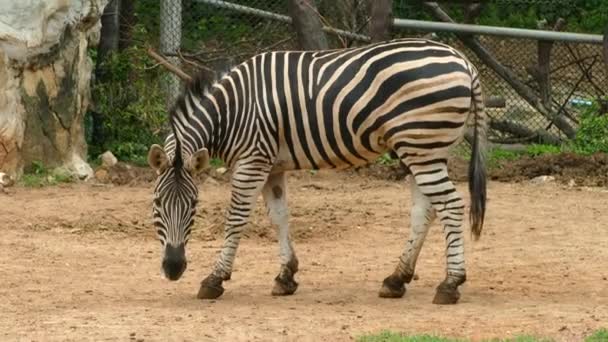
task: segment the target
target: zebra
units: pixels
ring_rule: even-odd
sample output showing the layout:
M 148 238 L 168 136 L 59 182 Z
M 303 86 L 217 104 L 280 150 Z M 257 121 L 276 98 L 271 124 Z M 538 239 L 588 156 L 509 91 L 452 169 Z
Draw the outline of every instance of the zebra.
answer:
M 454 304 L 461 298 L 458 287 L 466 281 L 463 228 L 465 203 L 448 177 L 447 161 L 450 150 L 472 131 L 472 152 L 468 175 L 471 200 L 469 212 L 472 237 L 479 239 L 484 221 L 486 205 L 485 143 L 487 126 L 479 73 L 462 53 L 445 44 L 423 39 L 398 39 L 354 48 L 316 51 L 277 51 L 258 54 L 238 65 L 206 88 L 200 77 L 188 85 L 169 112 L 171 130 L 164 147 L 155 144 L 149 149 L 148 162 L 158 175 L 153 198 L 153 221 L 164 252 L 162 267 L 168 280 L 178 280 L 186 268 L 185 248 L 191 233 L 198 197 L 198 190 L 194 177 L 208 166 L 211 157 L 219 158 L 232 170 L 231 197 L 226 217 L 224 242 L 212 271 L 201 283 L 197 298 L 216 299 L 224 293 L 223 282 L 230 279 L 239 242 L 257 198 L 261 192 L 272 223 L 278 230 L 280 268 L 271 295 L 292 295 L 299 285 L 294 278 L 299 264 L 289 233 L 286 172 L 293 170 L 340 169 L 367 164 L 386 152 L 394 153 L 410 171 L 412 203 L 409 238 L 393 272 L 382 281 L 379 297 L 402 298 L 414 274 L 417 259 L 431 223 L 437 217 L 443 225 L 446 243 L 446 276 L 437 288 L 433 304 Z

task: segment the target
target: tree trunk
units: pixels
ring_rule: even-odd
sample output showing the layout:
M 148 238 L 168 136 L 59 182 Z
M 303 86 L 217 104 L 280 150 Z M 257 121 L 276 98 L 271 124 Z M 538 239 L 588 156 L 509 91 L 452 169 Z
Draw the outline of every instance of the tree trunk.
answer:
M 323 25 L 319 17 L 314 0 L 289 0 L 288 5 L 290 14 L 292 18 L 294 30 L 295 30 L 300 47 L 305 50 L 321 50 L 329 48 L 326 36 L 322 29 Z
M 106 65 L 109 57 L 118 50 L 120 38 L 120 31 L 119 27 L 120 19 L 121 0 L 110 0 L 101 18 L 101 26 L 100 39 L 97 51 L 97 57 L 95 69 L 95 83 L 103 83 L 107 81 L 107 75 L 108 71 Z M 97 110 L 91 110 L 92 124 L 92 134 L 91 145 L 102 150 L 103 150 L 105 141 L 104 132 L 104 113 L 101 113 Z M 124 1 L 125 3 L 131 1 Z
M 390 28 L 392 24 L 392 0 L 375 0 L 370 3 L 370 35 L 372 42 L 380 42 L 390 38 Z
M 133 29 L 137 21 L 135 13 L 135 6 L 136 0 L 124 0 L 120 2 L 120 9 L 119 28 L 120 32 L 119 37 L 119 43 L 118 47 L 120 51 L 121 51 L 131 46 L 132 41 Z
M 604 61 L 607 73 L 608 73 L 608 26 L 607 24 L 604 31 L 603 44 L 603 51 Z
M 539 88 L 540 98 L 543 105 L 548 108 L 551 108 L 552 103 L 551 94 L 551 86 L 550 73 L 551 57 L 553 46 L 553 41 L 549 41 L 539 40 L 537 44 L 538 48 L 538 64 L 537 68 L 538 74 L 536 78 Z M 553 28 L 553 31 L 560 31 L 566 24 L 565 19 L 559 18 Z M 538 29 L 547 29 L 546 27 L 542 26 Z
M 479 3 L 473 3 L 475 4 L 470 4 L 466 6 L 465 5 L 464 22 L 468 24 L 473 24 L 479 15 L 480 15 L 483 8 L 483 4 Z
M 103 77 L 105 69 L 104 69 L 103 64 L 109 55 L 117 50 L 119 45 L 120 33 L 119 27 L 120 19 L 121 0 L 110 0 L 104 11 L 104 12 L 101 18 L 101 24 L 100 39 L 97 51 L 96 73 L 96 77 Z
M 86 162 L 87 147 L 84 136 L 84 115 L 89 106 L 92 63 L 86 51 L 98 31 L 98 19 L 106 4 L 105 0 L 85 0 L 77 2 L 68 2 L 60 0 L 40 0 L 21 2 L 0 2 L 0 36 L 0 42 L 5 48 L 0 50 L 0 169 L 15 178 L 35 162 L 41 162 L 46 167 L 66 167 L 80 178 L 92 177 L 92 170 Z M 40 32 L 40 26 L 46 29 Z

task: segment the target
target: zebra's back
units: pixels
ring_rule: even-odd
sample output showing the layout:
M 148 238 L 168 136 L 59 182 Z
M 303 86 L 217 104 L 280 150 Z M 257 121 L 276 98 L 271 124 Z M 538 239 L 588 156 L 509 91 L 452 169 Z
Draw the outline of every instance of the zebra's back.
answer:
M 312 52 L 272 52 L 256 56 L 251 62 L 260 82 L 256 86 L 256 95 L 263 118 L 276 122 L 275 136 L 278 141 L 277 169 L 299 169 L 342 168 L 367 163 L 388 150 L 407 149 L 410 154 L 424 155 L 432 149 L 434 154 L 453 145 L 460 137 L 471 106 L 471 87 L 474 69 L 462 55 L 451 47 L 427 40 L 408 39 L 387 42 L 360 48 Z

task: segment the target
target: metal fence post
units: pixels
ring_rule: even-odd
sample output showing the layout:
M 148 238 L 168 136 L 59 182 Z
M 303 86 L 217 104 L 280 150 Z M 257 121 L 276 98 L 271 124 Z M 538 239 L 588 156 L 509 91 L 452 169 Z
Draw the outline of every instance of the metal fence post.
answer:
M 181 45 L 182 31 L 182 0 L 161 0 L 160 5 L 160 49 L 162 54 L 167 55 L 175 56 L 179 50 Z M 165 89 L 167 107 L 171 107 L 181 91 L 181 86 L 180 79 L 172 73 L 167 75 L 166 83 L 164 87 Z M 179 57 L 167 57 L 169 62 L 179 67 L 180 61 Z

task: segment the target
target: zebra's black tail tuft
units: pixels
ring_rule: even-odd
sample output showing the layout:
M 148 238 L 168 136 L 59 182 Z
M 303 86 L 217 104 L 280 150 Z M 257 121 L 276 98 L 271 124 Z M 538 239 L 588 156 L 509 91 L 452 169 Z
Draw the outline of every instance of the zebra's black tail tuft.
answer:
M 486 208 L 486 169 L 485 165 L 486 153 L 486 134 L 487 126 L 481 85 L 479 80 L 479 76 L 476 72 L 472 82 L 472 102 L 471 107 L 473 112 L 474 118 L 472 150 L 469 168 L 469 190 L 471 201 L 470 208 L 471 230 L 473 236 L 475 240 L 479 240 L 483 226 Z

